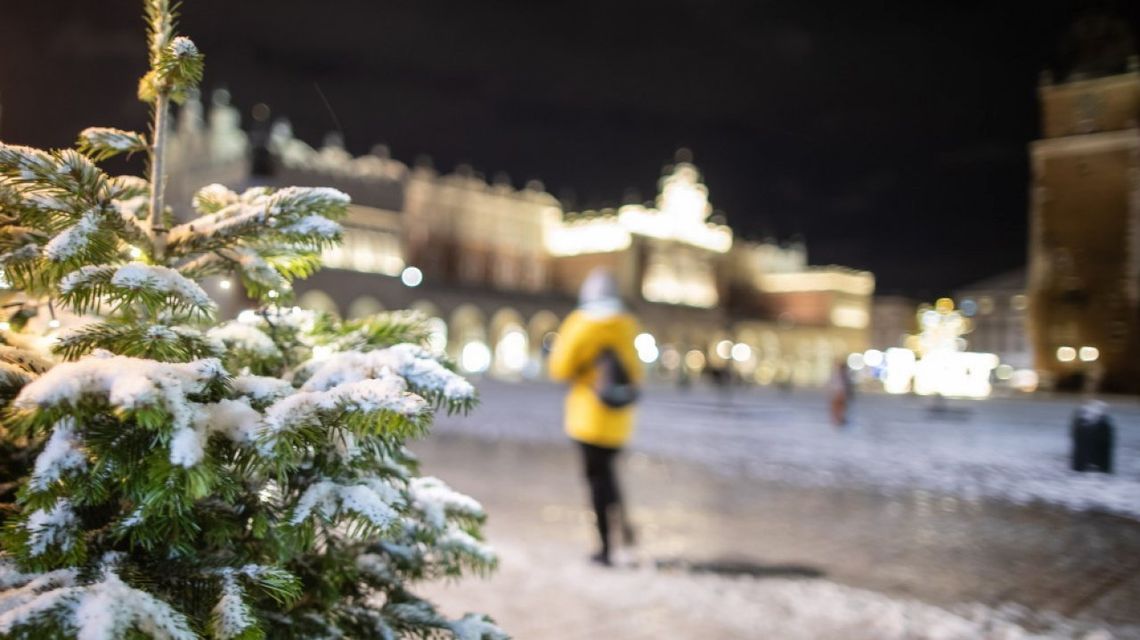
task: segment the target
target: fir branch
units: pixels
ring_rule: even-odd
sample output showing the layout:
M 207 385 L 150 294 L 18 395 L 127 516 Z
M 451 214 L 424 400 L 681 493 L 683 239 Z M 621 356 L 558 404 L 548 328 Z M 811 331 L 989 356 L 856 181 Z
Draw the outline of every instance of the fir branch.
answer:
M 123 153 L 131 154 L 137 152 L 145 151 L 148 147 L 145 138 L 140 134 L 113 128 L 91 127 L 82 131 L 78 136 L 77 147 L 80 151 L 96 162 L 110 158 Z

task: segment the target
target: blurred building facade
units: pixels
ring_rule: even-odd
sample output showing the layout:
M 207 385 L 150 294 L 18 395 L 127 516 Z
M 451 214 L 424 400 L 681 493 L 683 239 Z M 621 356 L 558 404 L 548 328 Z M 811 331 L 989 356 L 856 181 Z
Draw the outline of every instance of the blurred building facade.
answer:
M 646 329 L 638 350 L 662 376 L 695 377 L 707 369 L 731 371 L 745 381 L 825 384 L 837 360 L 868 348 L 874 278 L 870 273 L 838 267 L 809 267 L 803 243 L 743 242 L 714 217 L 700 173 L 686 156 L 664 170 L 655 201 L 596 211 L 569 212 L 535 180 L 516 190 L 504 175 L 489 181 L 465 165 L 446 175 L 426 165 L 410 167 L 392 158 L 382 146 L 365 156 L 353 157 L 334 136 L 318 150 L 295 138 L 284 121 L 247 136 L 240 127 L 238 114 L 224 93 L 216 95 L 208 115 L 193 101 L 182 109 L 170 145 L 171 175 L 186 181 L 169 185 L 170 201 L 189 202 L 193 189 L 216 181 L 236 189 L 253 184 L 333 186 L 353 196 L 342 245 L 324 254 L 325 268 L 296 286 L 298 304 L 354 317 L 384 309 L 414 308 L 431 317 L 437 343 L 465 369 L 509 377 L 541 375 L 541 352 L 562 318 L 575 307 L 578 285 L 593 267 L 608 266 L 619 276 L 623 296 Z
M 1043 73 L 1039 91 L 1043 137 L 1030 145 L 1032 173 L 1028 282 L 1030 335 L 1037 369 L 1044 385 L 1072 389 L 1095 387 L 1107 391 L 1140 392 L 1140 127 L 1140 64 L 1126 28 L 1096 15 L 1075 25 L 1066 44 L 1073 57 L 1062 74 Z
M 907 339 L 918 332 L 916 316 L 920 304 L 913 299 L 898 295 L 876 295 L 872 303 L 871 333 L 870 342 L 872 348 L 882 351 L 892 348 L 907 347 Z
M 1034 359 L 1028 332 L 1028 315 L 1027 276 L 1026 269 L 1022 268 L 995 276 L 963 287 L 954 292 L 953 298 L 959 308 L 970 321 L 970 330 L 965 336 L 970 351 L 996 354 L 1001 362 L 1015 369 L 1030 369 L 1034 367 Z

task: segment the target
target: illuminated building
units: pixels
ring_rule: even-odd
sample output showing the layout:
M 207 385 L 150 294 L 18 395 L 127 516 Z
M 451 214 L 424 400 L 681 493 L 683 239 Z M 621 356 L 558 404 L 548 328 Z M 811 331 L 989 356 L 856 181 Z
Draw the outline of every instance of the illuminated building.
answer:
M 970 327 L 965 336 L 971 351 L 996 354 L 1001 362 L 1017 369 L 1028 369 L 1034 366 L 1027 329 L 1028 321 L 1028 299 L 1026 293 L 1026 271 L 1022 268 L 959 288 L 952 296 L 956 304 L 969 321 Z
M 1131 47 L 1126 26 L 1094 15 L 1075 25 L 1067 47 L 1076 54 L 1062 75 L 1043 73 L 1039 91 L 1043 133 L 1030 147 L 1032 171 L 1028 286 L 1030 333 L 1035 359 L 1043 384 L 1076 390 L 1095 386 L 1107 391 L 1140 392 L 1140 128 L 1140 62 Z M 1121 34 L 1115 41 L 1105 41 L 1105 34 Z M 1083 350 L 1088 358 L 1067 357 Z
M 170 143 L 172 162 L 188 168 L 185 182 L 169 187 L 189 202 L 189 186 L 218 181 L 237 188 L 251 184 L 332 186 L 352 195 L 342 246 L 325 252 L 323 270 L 298 284 L 298 304 L 352 317 L 385 309 L 414 308 L 433 318 L 434 341 L 465 370 L 511 378 L 541 375 L 541 349 L 573 307 L 582 278 L 596 266 L 608 266 L 617 274 L 622 295 L 644 327 L 638 354 L 662 376 L 697 376 L 706 368 L 732 370 L 741 379 L 807 385 L 826 383 L 836 361 L 867 348 L 873 275 L 840 267 L 808 267 L 805 246 L 740 241 L 713 213 L 707 188 L 687 154 L 664 170 L 654 202 L 598 211 L 567 212 L 536 180 L 517 190 L 504 175 L 489 181 L 468 166 L 443 174 L 424 164 L 412 167 L 391 158 L 382 146 L 366 156 L 352 157 L 334 135 L 318 150 L 293 137 L 287 123 L 278 123 L 261 135 L 265 149 L 258 149 L 238 126 L 237 114 L 224 95 L 215 100 L 207 124 L 194 102 L 185 109 Z

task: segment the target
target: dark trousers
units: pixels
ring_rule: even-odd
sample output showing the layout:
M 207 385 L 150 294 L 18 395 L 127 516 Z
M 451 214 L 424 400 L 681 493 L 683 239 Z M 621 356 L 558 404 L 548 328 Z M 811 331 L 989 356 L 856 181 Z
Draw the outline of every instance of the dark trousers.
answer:
M 621 497 L 615 473 L 615 460 L 621 449 L 602 447 L 579 442 L 583 455 L 585 475 L 589 486 L 603 553 L 607 557 L 611 549 L 610 538 L 610 515 L 621 516 Z

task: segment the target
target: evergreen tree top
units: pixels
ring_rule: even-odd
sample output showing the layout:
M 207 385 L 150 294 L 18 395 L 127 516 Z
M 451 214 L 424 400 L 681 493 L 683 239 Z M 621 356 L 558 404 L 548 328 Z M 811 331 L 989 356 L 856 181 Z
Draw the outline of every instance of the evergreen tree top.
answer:
M 491 570 L 497 559 L 481 537 L 482 506 L 433 477 L 421 477 L 405 439 L 426 433 L 436 411 L 468 411 L 476 401 L 475 389 L 441 355 L 429 351 L 424 317 L 396 312 L 349 322 L 288 306 L 292 281 L 319 268 L 319 251 L 339 240 L 349 196 L 329 188 L 252 188 L 239 193 L 220 185 L 206 185 L 193 197 L 194 218 L 177 225 L 163 199 L 165 139 L 169 107 L 193 91 L 201 77 L 203 57 L 191 40 L 177 34 L 174 8 L 165 0 L 144 0 L 151 68 L 139 84 L 139 97 L 153 107 L 152 134 L 93 127 L 80 132 L 75 149 L 48 151 L 0 143 L 0 269 L 7 284 L 0 347 L 0 486 L 19 488 L 6 507 L 0 559 L 0 638 L 342 638 L 449 637 L 474 639 L 507 637 L 484 615 L 450 619 L 413 593 L 414 581 Z M 197 281 L 213 274 L 236 278 L 259 307 L 219 325 L 216 306 Z M 119 154 L 146 153 L 150 177 L 108 175 L 97 164 Z

